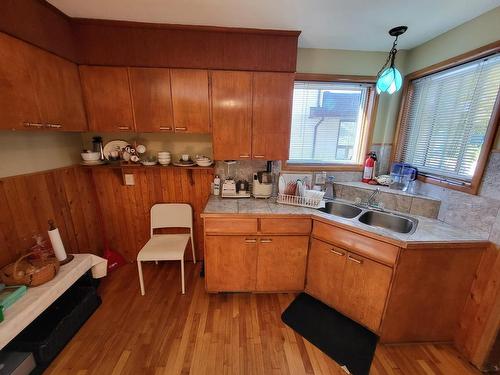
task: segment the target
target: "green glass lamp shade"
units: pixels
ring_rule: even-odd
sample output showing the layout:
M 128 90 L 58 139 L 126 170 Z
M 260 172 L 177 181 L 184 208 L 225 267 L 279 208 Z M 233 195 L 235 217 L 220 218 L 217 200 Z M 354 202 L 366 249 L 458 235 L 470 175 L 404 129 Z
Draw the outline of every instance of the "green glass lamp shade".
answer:
M 382 92 L 387 92 L 388 94 L 392 94 L 400 89 L 402 85 L 402 76 L 398 69 L 394 67 L 389 67 L 382 72 L 379 77 L 376 84 L 376 88 L 378 95 Z

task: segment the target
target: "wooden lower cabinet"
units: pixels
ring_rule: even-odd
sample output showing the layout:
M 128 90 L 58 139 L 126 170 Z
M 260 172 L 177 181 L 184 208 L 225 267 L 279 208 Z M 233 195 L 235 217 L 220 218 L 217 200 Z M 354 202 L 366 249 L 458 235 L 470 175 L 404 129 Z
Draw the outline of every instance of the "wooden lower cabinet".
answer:
M 205 236 L 205 262 L 206 284 L 207 291 L 211 292 L 230 291 L 252 291 L 255 289 L 257 260 L 257 236 L 231 236 L 217 235 L 217 236 Z
M 300 291 L 304 289 L 309 236 L 276 236 L 206 235 L 205 240 L 205 255 L 206 287 L 209 292 L 246 291 L 275 292 Z
M 385 306 L 392 276 L 392 268 L 357 255 L 317 239 L 312 239 L 309 255 L 306 288 L 307 292 L 356 321 L 377 332 L 379 329 Z
M 342 287 L 342 291 L 341 310 L 349 317 L 361 323 L 373 331 L 378 331 L 380 326 L 388 294 L 392 276 L 392 268 L 373 261 L 363 257 L 348 253 L 346 259 L 346 263 Z
M 332 307 L 336 308 L 340 308 L 340 300 L 346 260 L 346 251 L 335 247 L 325 242 L 313 238 L 311 241 L 311 246 L 309 254 L 308 261 L 306 292 L 321 300 Z
M 256 288 L 257 291 L 300 291 L 304 289 L 308 247 L 309 241 L 309 236 L 272 236 L 268 237 L 260 237 L 258 245 Z

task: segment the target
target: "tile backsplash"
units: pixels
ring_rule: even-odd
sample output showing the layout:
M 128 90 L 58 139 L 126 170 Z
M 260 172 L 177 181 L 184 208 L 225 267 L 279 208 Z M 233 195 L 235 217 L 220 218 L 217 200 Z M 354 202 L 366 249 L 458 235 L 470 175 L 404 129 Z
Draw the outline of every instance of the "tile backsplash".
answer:
M 500 246 L 500 152 L 496 151 L 491 153 L 482 181 L 478 195 L 473 195 L 437 186 L 432 184 L 417 182 L 416 189 L 416 193 L 420 195 L 431 197 L 441 200 L 441 207 L 439 212 L 438 219 L 457 227 L 476 231 L 477 233 L 487 237 L 498 246 Z

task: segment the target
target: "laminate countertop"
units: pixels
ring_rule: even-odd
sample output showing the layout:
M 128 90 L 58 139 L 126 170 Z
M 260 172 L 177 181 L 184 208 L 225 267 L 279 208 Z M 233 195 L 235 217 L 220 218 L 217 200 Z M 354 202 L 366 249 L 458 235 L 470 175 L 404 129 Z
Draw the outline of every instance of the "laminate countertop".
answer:
M 357 218 L 348 219 L 322 212 L 316 209 L 287 205 L 276 203 L 276 198 L 263 199 L 247 198 L 240 198 L 234 199 L 211 196 L 203 212 L 201 217 L 242 215 L 249 216 L 263 216 L 267 215 L 278 216 L 282 215 L 307 216 L 325 222 L 329 222 L 337 226 L 405 247 L 411 247 L 417 244 L 455 243 L 459 244 L 483 242 L 487 243 L 488 239 L 474 232 L 454 227 L 441 221 L 414 215 L 402 214 L 397 212 L 387 211 L 393 213 L 418 219 L 417 229 L 411 234 L 398 233 L 380 227 L 370 226 L 360 222 Z

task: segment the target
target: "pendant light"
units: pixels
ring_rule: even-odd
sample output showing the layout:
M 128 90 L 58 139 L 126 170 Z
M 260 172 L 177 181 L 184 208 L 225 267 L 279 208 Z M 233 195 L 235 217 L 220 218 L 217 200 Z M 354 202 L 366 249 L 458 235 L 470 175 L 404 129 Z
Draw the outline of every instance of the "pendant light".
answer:
M 394 66 L 395 57 L 397 53 L 397 49 L 396 49 L 398 37 L 407 31 L 407 26 L 399 26 L 391 29 L 388 33 L 395 38 L 392 48 L 389 53 L 389 55 L 385 63 L 377 75 L 376 89 L 378 94 L 382 92 L 387 92 L 388 94 L 392 94 L 400 89 L 402 85 L 402 76 L 398 69 Z

